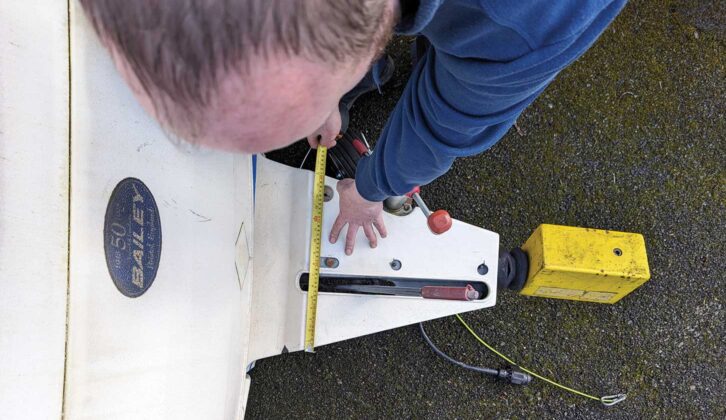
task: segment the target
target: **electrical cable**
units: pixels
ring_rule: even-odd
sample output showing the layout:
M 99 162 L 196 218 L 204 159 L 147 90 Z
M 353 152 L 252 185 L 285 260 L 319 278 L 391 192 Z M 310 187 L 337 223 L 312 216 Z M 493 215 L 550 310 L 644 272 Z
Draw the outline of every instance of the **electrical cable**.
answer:
M 527 373 L 550 384 L 572 393 L 594 400 L 599 401 L 606 406 L 611 406 L 623 401 L 627 398 L 627 394 L 625 393 L 618 394 L 600 397 L 597 397 L 574 389 L 561 384 L 555 381 L 540 375 L 530 370 L 519 365 L 484 341 L 463 319 L 459 314 L 455 314 L 456 317 L 459 321 L 478 341 L 488 349 L 512 365 L 517 367 Z
M 309 147 L 307 152 L 304 157 L 299 167 L 299 169 L 302 169 L 309 155 L 312 150 L 312 147 Z
M 490 368 L 472 366 L 457 360 L 449 356 L 445 353 L 436 347 L 424 330 L 423 323 L 419 323 L 420 330 L 422 335 L 424 339 L 432 350 L 438 355 L 449 362 L 465 369 L 493 376 L 498 376 L 498 370 Z

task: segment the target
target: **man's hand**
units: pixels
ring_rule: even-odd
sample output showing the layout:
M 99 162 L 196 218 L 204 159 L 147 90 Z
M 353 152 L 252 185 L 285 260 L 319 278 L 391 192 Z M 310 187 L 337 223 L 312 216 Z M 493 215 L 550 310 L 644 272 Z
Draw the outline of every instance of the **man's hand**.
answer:
M 330 148 L 336 146 L 336 141 L 339 137 L 341 125 L 341 117 L 337 106 L 328 117 L 321 127 L 317 129 L 314 133 L 307 137 L 307 140 L 311 148 L 316 149 L 320 145 Z
M 377 229 L 382 239 L 387 236 L 387 234 L 383 219 L 382 211 L 383 207 L 381 202 L 372 202 L 365 199 L 358 193 L 353 179 L 343 179 L 337 183 L 337 190 L 339 194 L 339 205 L 340 211 L 338 216 L 332 227 L 329 239 L 331 243 L 336 243 L 340 233 L 343 227 L 348 223 L 348 228 L 346 238 L 345 251 L 346 255 L 352 255 L 358 230 L 361 226 L 365 234 L 369 241 L 371 248 L 377 247 L 377 237 L 373 227 Z

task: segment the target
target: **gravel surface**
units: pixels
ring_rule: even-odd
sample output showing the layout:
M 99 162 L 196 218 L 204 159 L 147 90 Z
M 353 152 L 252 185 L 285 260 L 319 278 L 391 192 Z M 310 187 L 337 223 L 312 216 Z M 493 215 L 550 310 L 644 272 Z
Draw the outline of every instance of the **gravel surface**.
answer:
M 634 418 L 726 418 L 724 298 L 726 215 L 725 43 L 724 2 L 633 1 L 587 54 L 567 70 L 519 118 L 520 133 L 513 129 L 490 152 L 457 161 L 450 172 L 424 189 L 429 207 L 448 209 L 455 218 L 500 233 L 503 248 L 518 247 L 541 222 L 639 232 L 645 236 L 652 276 L 650 281 L 614 306 L 526 297 L 502 291 L 497 306 L 463 316 L 482 337 L 527 367 L 598 396 L 628 391 L 628 400 L 608 410 L 595 402 L 572 395 L 537 380 L 525 387 L 515 387 L 453 366 L 438 358 L 423 342 L 415 325 L 322 347 L 313 355 L 299 352 L 260 360 L 253 372 L 247 418 Z M 410 69 L 407 38 L 395 38 L 389 49 L 399 67 L 383 94 L 361 98 L 350 123 L 375 140 L 400 94 Z M 470 364 L 498 367 L 504 364 L 475 341 L 453 317 L 428 322 L 426 331 L 444 351 Z M 308 148 L 299 143 L 270 156 L 297 166 Z

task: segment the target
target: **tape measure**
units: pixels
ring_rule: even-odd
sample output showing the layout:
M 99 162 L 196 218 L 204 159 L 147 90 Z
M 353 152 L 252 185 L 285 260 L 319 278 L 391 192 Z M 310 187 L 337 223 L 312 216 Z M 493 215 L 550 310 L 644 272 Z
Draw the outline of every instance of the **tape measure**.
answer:
M 316 157 L 315 172 L 313 188 L 312 207 L 309 273 L 309 279 L 307 297 L 306 322 L 305 327 L 305 352 L 314 352 L 315 331 L 320 268 L 320 258 L 322 234 L 324 192 L 325 184 L 325 172 L 327 153 L 327 148 L 322 146 L 318 146 Z

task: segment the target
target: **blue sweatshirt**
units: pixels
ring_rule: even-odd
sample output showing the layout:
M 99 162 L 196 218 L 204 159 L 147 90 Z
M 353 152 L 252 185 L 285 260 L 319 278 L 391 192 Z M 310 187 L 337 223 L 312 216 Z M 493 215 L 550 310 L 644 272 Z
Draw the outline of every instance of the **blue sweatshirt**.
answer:
M 449 170 L 455 158 L 481 153 L 494 145 L 514 123 L 522 111 L 540 94 L 559 72 L 585 52 L 621 10 L 627 0 L 421 0 L 413 14 L 404 17 L 397 29 L 400 34 L 423 35 L 431 44 L 418 60 L 405 89 L 378 141 L 372 155 L 359 161 L 356 176 L 356 186 L 361 196 L 372 201 L 380 201 L 389 196 L 404 195 L 415 186 L 429 183 Z

